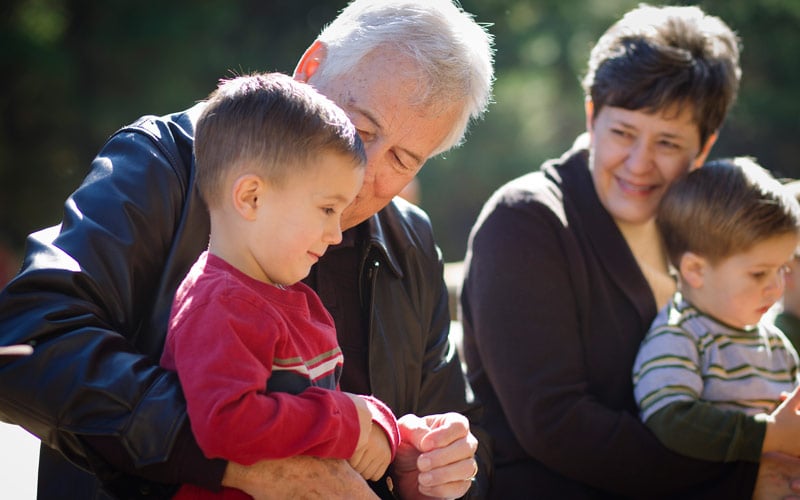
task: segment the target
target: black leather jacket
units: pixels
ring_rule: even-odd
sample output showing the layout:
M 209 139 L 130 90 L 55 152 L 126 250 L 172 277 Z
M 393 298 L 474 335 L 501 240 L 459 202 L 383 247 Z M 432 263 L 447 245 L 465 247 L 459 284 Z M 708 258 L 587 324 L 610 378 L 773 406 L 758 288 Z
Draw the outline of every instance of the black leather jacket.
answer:
M 209 223 L 207 211 L 194 189 L 192 152 L 193 126 L 202 104 L 183 112 L 163 117 L 145 117 L 113 134 L 97 156 L 85 181 L 67 200 L 62 224 L 30 235 L 22 272 L 0 293 L 0 344 L 30 343 L 35 349 L 31 357 L 0 360 L 0 419 L 23 426 L 80 467 L 91 471 L 107 483 L 119 482 L 118 474 L 80 436 L 108 436 L 121 440 L 136 468 L 168 461 L 178 431 L 186 422 L 186 409 L 177 378 L 158 367 L 174 291 L 193 262 L 208 245 Z M 475 409 L 469 403 L 457 353 L 448 339 L 449 314 L 440 253 L 434 243 L 428 218 L 418 208 L 397 200 L 364 223 L 362 273 L 369 305 L 369 379 L 375 395 L 388 404 L 398 416 L 409 413 L 421 415 L 454 411 L 467 414 Z M 486 478 L 486 446 L 481 447 L 482 476 Z M 472 487 L 470 496 L 480 496 L 483 484 Z M 135 484 L 140 479 L 127 477 L 125 484 Z

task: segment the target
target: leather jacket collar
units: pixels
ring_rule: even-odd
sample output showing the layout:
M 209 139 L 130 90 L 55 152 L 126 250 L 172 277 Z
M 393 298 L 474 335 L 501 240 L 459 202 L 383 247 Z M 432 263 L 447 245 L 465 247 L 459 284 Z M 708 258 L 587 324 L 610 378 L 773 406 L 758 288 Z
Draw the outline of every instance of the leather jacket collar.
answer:
M 386 238 L 386 232 L 384 228 L 385 221 L 383 219 L 387 211 L 393 214 L 398 210 L 394 200 L 388 206 L 362 223 L 357 227 L 362 227 L 366 234 L 365 243 L 365 256 L 373 248 L 378 251 L 383 258 L 388 264 L 390 269 L 397 278 L 403 278 L 404 274 L 398 261 L 396 253 L 392 248 Z

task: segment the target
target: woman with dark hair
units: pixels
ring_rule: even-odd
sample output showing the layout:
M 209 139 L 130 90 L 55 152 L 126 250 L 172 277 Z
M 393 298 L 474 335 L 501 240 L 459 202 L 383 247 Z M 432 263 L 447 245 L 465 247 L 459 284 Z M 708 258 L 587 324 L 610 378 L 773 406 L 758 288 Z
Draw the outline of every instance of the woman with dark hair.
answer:
M 539 171 L 522 176 L 499 189 L 486 204 L 470 236 L 462 298 L 465 355 L 472 387 L 485 405 L 485 425 L 494 438 L 493 498 L 653 498 L 661 496 L 716 498 L 749 498 L 763 494 L 782 496 L 791 476 L 800 476 L 800 468 L 787 457 L 768 457 L 760 463 L 719 463 L 689 459 L 668 451 L 640 421 L 632 389 L 631 370 L 639 345 L 657 312 L 676 290 L 653 218 L 660 200 L 669 184 L 704 162 L 739 88 L 739 40 L 725 23 L 695 7 L 655 7 L 643 5 L 627 13 L 602 36 L 592 51 L 584 83 L 587 130 L 561 158 L 546 162 Z

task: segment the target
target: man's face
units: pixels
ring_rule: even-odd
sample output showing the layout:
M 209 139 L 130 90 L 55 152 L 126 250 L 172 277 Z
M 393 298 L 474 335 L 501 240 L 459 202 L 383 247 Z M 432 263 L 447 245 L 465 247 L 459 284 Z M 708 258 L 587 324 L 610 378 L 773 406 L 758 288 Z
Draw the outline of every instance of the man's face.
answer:
M 313 74 L 307 81 L 319 91 L 334 101 L 346 112 L 358 131 L 365 145 L 367 162 L 363 185 L 355 200 L 345 211 L 342 218 L 342 229 L 350 228 L 367 219 L 384 207 L 412 180 L 427 159 L 435 153 L 459 121 L 464 106 L 464 102 L 446 103 L 430 106 L 413 105 L 417 87 L 416 71 L 413 65 L 399 53 L 390 49 L 377 49 L 368 55 L 346 76 L 333 81 L 316 81 Z

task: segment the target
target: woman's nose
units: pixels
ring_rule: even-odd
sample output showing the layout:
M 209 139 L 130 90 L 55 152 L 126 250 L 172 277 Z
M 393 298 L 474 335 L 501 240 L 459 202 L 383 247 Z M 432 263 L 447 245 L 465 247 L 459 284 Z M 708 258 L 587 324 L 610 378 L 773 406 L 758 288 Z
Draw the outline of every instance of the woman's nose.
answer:
M 638 173 L 648 171 L 652 166 L 653 159 L 651 150 L 649 144 L 643 140 L 635 141 L 630 150 L 626 162 L 626 166 L 629 171 Z

